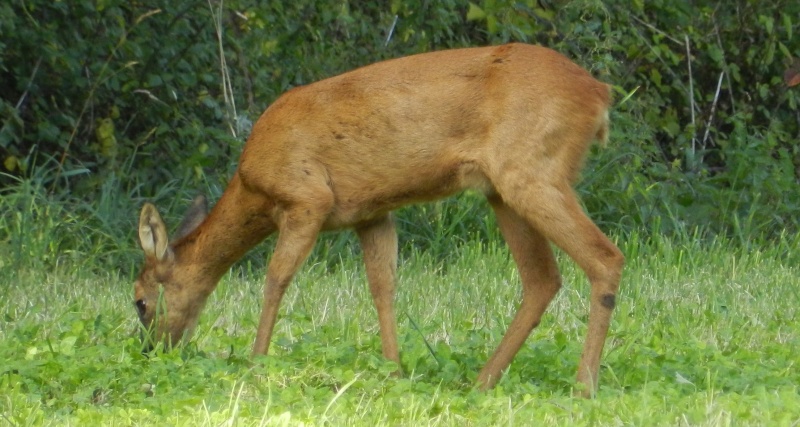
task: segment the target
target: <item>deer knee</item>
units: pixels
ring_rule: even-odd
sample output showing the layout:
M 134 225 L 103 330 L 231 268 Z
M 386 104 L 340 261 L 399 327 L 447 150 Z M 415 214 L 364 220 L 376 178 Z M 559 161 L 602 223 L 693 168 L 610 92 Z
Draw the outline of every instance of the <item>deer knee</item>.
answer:
M 605 283 L 611 286 L 616 293 L 616 285 L 618 284 L 625 261 L 625 258 L 621 251 L 609 241 L 607 244 L 599 247 L 595 253 L 594 268 L 587 272 L 592 283 Z
M 394 282 L 389 280 L 378 283 L 370 283 L 369 288 L 371 295 L 373 299 L 382 299 L 386 298 L 393 299 L 395 294 L 395 289 Z
M 546 292 L 549 297 L 554 297 L 562 287 L 563 280 L 560 274 L 556 271 L 555 273 L 550 275 L 547 280 L 540 284 L 539 288 Z

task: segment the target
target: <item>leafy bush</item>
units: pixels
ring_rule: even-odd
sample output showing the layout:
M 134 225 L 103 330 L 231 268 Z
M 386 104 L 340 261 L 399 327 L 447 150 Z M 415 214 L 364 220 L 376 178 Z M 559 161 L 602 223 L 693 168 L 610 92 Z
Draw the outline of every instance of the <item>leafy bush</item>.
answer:
M 607 232 L 626 233 L 643 229 L 650 233 L 680 233 L 696 228 L 730 236 L 771 239 L 799 229 L 797 187 L 800 168 L 798 90 L 785 88 L 780 78 L 791 57 L 800 56 L 798 2 L 737 0 L 723 8 L 712 2 L 679 3 L 608 0 L 542 1 L 483 0 L 474 2 L 403 0 L 387 2 L 278 1 L 170 2 L 163 0 L 128 2 L 118 0 L 59 2 L 24 0 L 0 4 L 0 171 L 0 190 L 25 198 L 34 187 L 37 203 L 53 207 L 56 244 L 42 250 L 59 253 L 91 251 L 96 239 L 67 227 L 78 214 L 82 223 L 114 244 L 131 245 L 137 206 L 145 198 L 157 200 L 175 224 L 183 205 L 199 189 L 218 197 L 233 169 L 252 122 L 283 91 L 378 60 L 437 49 L 522 41 L 553 46 L 617 87 L 611 147 L 592 154 L 579 190 L 591 214 Z M 457 199 L 399 212 L 402 243 L 447 257 L 459 240 L 497 236 L 486 223 L 489 210 L 472 194 Z M 353 243 L 351 237 L 327 239 L 320 253 L 336 253 Z M 0 232 L 0 251 L 13 246 L 12 227 Z M 113 219 L 97 219 L 97 215 L 114 215 Z M 2 205 L 11 213 L 14 202 Z

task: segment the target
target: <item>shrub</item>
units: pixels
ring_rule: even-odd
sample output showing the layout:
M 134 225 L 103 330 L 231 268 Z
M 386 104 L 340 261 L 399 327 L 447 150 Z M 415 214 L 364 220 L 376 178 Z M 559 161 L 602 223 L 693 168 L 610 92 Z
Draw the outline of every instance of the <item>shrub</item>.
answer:
M 132 244 L 135 214 L 142 199 L 156 199 L 174 223 L 184 204 L 198 190 L 218 197 L 233 169 L 252 122 L 283 91 L 378 60 L 437 49 L 518 41 L 545 44 L 565 53 L 616 87 L 618 103 L 613 114 L 613 134 L 609 148 L 592 154 L 579 189 L 588 210 L 607 232 L 679 233 L 698 228 L 731 237 L 772 239 L 798 230 L 797 186 L 800 169 L 798 90 L 786 88 L 780 79 L 791 58 L 800 56 L 798 19 L 800 2 L 737 0 L 725 7 L 706 1 L 690 3 L 605 0 L 545 1 L 482 0 L 473 2 L 405 0 L 387 2 L 280 1 L 170 2 L 159 0 L 128 2 L 117 0 L 59 2 L 28 0 L 0 4 L 0 171 L 0 186 L 6 198 L 13 194 L 53 208 L 67 225 L 78 212 L 93 232 L 111 237 L 101 247 Z M 400 211 L 401 242 L 447 256 L 453 245 L 431 240 L 444 232 L 446 242 L 495 236 L 487 224 L 488 209 L 472 194 L 454 200 Z M 47 252 L 93 251 L 82 239 L 97 240 L 63 226 L 52 232 L 58 244 L 41 247 Z M 327 252 L 342 250 L 351 240 L 328 240 Z M 0 246 L 11 244 L 10 230 L 0 236 Z M 15 203 L 5 202 L 10 216 Z

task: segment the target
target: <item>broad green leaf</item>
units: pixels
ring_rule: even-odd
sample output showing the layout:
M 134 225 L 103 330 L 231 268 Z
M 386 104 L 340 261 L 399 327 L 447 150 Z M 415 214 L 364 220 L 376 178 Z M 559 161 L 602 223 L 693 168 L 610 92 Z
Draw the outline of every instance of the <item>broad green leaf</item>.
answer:
M 786 31 L 787 35 L 787 40 L 792 40 L 793 30 L 792 21 L 789 13 L 783 13 L 782 16 L 784 27 Z
M 651 71 L 651 81 L 660 87 L 662 84 L 662 76 L 658 69 L 656 68 L 652 68 Z
M 474 2 L 470 2 L 466 17 L 468 21 L 472 21 L 481 20 L 486 18 L 486 13 L 478 6 Z
M 774 27 L 774 18 L 770 16 L 764 15 L 760 15 L 759 17 L 759 21 L 764 27 L 767 33 L 767 34 L 771 35 L 773 33 Z
M 63 354 L 69 356 L 75 354 L 75 344 L 77 340 L 77 336 L 68 336 L 61 340 L 59 347 L 59 351 Z
M 784 56 L 784 58 L 792 58 L 792 54 L 791 53 L 788 49 L 782 42 L 778 41 L 777 43 L 779 49 Z
M 491 15 L 487 17 L 487 29 L 490 34 L 494 34 L 498 32 L 498 22 L 497 18 L 493 15 Z

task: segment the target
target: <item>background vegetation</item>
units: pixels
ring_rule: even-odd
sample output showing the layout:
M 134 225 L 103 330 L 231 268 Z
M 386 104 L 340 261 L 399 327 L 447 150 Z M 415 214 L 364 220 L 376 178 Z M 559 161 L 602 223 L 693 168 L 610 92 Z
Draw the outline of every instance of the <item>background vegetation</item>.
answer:
M 624 1 L 611 0 L 541 1 L 486 0 L 478 2 L 412 0 L 374 1 L 223 1 L 105 0 L 64 2 L 17 0 L 0 4 L 0 193 L 0 269 L 56 265 L 94 255 L 96 268 L 120 267 L 127 272 L 136 262 L 132 224 L 143 199 L 154 199 L 174 223 L 189 199 L 199 190 L 217 198 L 234 168 L 252 122 L 278 95 L 288 89 L 382 59 L 438 49 L 519 41 L 545 44 L 563 52 L 618 88 L 617 103 L 611 148 L 593 154 L 579 189 L 593 218 L 611 233 L 681 233 L 700 227 L 703 236 L 725 235 L 745 242 L 775 240 L 782 232 L 797 233 L 800 204 L 797 189 L 800 166 L 798 90 L 787 89 L 781 78 L 792 57 L 800 57 L 800 2 L 779 0 L 718 2 Z M 493 229 L 479 196 L 471 195 L 401 212 L 403 248 L 429 248 L 441 260 L 455 243 L 478 238 L 488 242 Z M 338 253 L 350 239 L 346 237 L 326 240 Z M 452 239 L 444 246 L 431 238 L 444 232 Z M 262 251 L 250 260 L 263 263 Z

